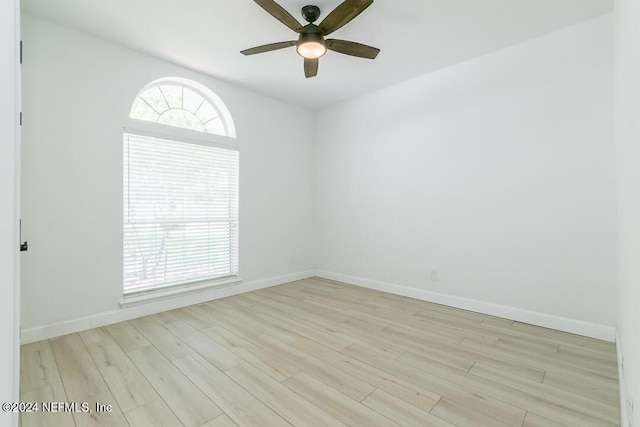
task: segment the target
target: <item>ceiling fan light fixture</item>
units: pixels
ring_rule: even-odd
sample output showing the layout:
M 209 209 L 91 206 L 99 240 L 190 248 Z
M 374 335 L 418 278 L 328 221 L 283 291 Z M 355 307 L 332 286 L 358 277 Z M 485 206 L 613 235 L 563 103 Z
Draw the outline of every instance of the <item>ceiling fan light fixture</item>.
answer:
M 316 42 L 307 42 L 297 46 L 297 51 L 299 55 L 305 58 L 310 59 L 316 59 L 322 57 L 326 53 L 327 49 L 323 44 Z
M 297 53 L 301 56 L 308 59 L 316 59 L 322 57 L 327 51 L 326 44 L 323 37 L 319 34 L 315 33 L 305 33 L 300 35 L 296 48 Z

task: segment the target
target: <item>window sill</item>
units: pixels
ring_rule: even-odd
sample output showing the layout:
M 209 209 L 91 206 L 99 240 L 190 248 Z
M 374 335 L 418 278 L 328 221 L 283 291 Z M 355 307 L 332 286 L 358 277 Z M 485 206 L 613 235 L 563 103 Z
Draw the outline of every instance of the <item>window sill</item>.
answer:
M 238 283 L 243 280 L 237 276 L 217 281 L 213 281 L 197 284 L 188 284 L 176 286 L 163 290 L 151 291 L 141 294 L 128 296 L 124 295 L 120 302 L 120 308 L 125 308 L 140 305 L 149 302 L 153 302 L 171 299 L 197 292 L 199 291 L 211 289 L 227 285 Z

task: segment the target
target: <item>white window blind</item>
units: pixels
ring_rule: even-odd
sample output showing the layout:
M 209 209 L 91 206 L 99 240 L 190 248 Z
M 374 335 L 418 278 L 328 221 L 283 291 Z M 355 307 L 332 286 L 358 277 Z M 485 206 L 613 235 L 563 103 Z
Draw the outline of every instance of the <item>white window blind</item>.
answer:
M 238 152 L 233 150 L 124 133 L 124 190 L 124 238 L 123 281 L 125 294 L 132 294 L 185 283 L 238 276 Z

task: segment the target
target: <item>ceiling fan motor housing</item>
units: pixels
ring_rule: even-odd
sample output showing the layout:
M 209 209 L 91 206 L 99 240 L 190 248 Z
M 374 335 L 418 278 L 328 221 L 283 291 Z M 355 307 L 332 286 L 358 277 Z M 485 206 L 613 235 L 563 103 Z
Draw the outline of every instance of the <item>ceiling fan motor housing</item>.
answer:
M 313 5 L 307 5 L 302 8 L 302 15 L 307 22 L 312 23 L 316 21 L 319 17 L 321 12 L 319 8 L 317 6 Z

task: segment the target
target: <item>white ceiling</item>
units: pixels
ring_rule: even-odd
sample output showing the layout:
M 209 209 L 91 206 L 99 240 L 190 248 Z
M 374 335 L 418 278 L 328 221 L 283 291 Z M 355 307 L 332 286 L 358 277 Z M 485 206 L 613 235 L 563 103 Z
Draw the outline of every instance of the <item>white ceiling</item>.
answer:
M 380 48 L 381 52 L 376 60 L 359 59 L 329 51 L 320 61 L 318 77 L 308 79 L 304 77 L 302 60 L 292 48 L 246 57 L 238 52 L 244 49 L 273 42 L 297 39 L 297 35 L 272 17 L 251 0 L 189 0 L 173 1 L 149 0 L 22 0 L 23 11 L 90 34 L 301 106 L 316 109 L 447 67 L 610 12 L 614 6 L 612 0 L 376 0 L 367 10 L 344 27 L 333 33 L 331 37 L 355 41 Z M 279 0 L 280 4 L 303 23 L 300 10 L 306 4 L 317 4 L 322 12 L 320 21 L 342 0 Z

